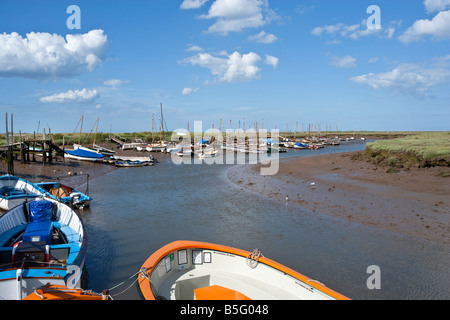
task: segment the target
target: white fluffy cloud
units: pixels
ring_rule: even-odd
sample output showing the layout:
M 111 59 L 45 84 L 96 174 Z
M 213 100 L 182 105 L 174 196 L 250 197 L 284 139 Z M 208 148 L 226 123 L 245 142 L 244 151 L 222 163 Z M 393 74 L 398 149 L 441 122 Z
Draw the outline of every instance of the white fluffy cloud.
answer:
M 193 9 L 197 9 L 203 6 L 205 3 L 209 1 L 210 0 L 184 0 L 181 5 L 180 8 L 184 10 Z
M 70 90 L 67 92 L 56 94 L 49 96 L 40 98 L 40 102 L 45 103 L 85 103 L 93 101 L 99 97 L 97 90 L 89 90 L 85 88 L 81 90 L 73 90 L 75 91 Z
M 266 58 L 265 63 L 272 66 L 273 68 L 277 68 L 279 64 L 279 59 L 276 57 L 268 55 L 266 55 Z
M 181 61 L 183 63 L 187 63 L 204 68 L 208 69 L 210 73 L 214 76 L 214 82 L 221 83 L 227 82 L 225 83 L 254 79 L 260 77 L 260 69 L 259 65 L 262 59 L 258 54 L 251 52 L 247 54 L 241 54 L 236 51 L 230 55 L 222 56 L 214 56 L 208 53 L 201 53 Z
M 107 37 L 102 30 L 92 30 L 85 34 L 69 34 L 64 38 L 60 35 L 45 33 L 37 33 L 33 32 L 26 34 L 25 38 L 15 32 L 8 34 L 6 33 L 0 34 L 0 77 L 18 77 L 48 79 L 75 76 L 87 71 L 91 71 L 101 63 L 106 51 L 108 44 Z
M 450 55 L 445 57 L 434 59 L 432 63 L 426 64 L 409 64 L 407 63 L 401 64 L 394 69 L 390 71 L 382 73 L 371 73 L 354 77 L 350 79 L 356 83 L 368 86 L 374 89 L 378 89 L 385 88 L 390 89 L 397 93 L 404 94 L 408 94 L 418 99 L 423 99 L 431 96 L 431 91 L 440 85 L 448 84 L 450 79 Z
M 278 17 L 273 10 L 269 9 L 269 5 L 268 0 L 215 0 L 212 4 L 207 14 L 201 15 L 200 18 L 205 19 L 216 19 L 217 21 L 209 27 L 208 33 L 227 34 L 230 32 L 238 32 L 248 28 L 255 28 L 260 27 L 272 21 Z
M 347 55 L 342 57 L 336 56 L 331 56 L 330 59 L 330 64 L 339 68 L 355 68 L 356 66 L 356 58 L 353 57 L 349 55 Z
M 432 20 L 426 19 L 419 20 L 415 21 L 413 25 L 409 28 L 401 35 L 399 36 L 399 40 L 406 44 L 408 44 L 412 42 L 419 41 L 424 38 L 430 37 L 436 40 L 441 40 L 450 39 L 450 10 L 439 12 Z
M 393 21 L 388 24 L 386 28 L 376 29 L 368 29 L 366 20 L 362 20 L 360 24 L 347 25 L 343 23 L 339 23 L 332 25 L 327 25 L 320 27 L 314 28 L 311 32 L 312 35 L 317 36 L 328 35 L 336 37 L 349 38 L 355 40 L 357 40 L 363 37 L 374 35 L 382 36 L 388 38 L 388 39 L 392 38 L 395 32 L 395 27 L 399 22 Z
M 261 33 L 251 36 L 248 37 L 248 40 L 257 42 L 265 44 L 269 44 L 274 43 L 278 39 L 275 35 L 271 34 L 268 34 L 264 31 L 259 32 Z
M 431 13 L 440 11 L 445 10 L 448 8 L 450 8 L 450 0 L 425 0 L 424 3 L 426 9 L 428 13 Z
M 184 88 L 181 93 L 183 94 L 181 95 L 188 95 L 192 93 L 194 93 L 200 90 L 198 89 L 200 88 Z
M 116 87 L 126 83 L 128 83 L 128 81 L 126 81 L 118 79 L 111 79 L 104 81 L 104 83 L 103 84 L 107 86 Z

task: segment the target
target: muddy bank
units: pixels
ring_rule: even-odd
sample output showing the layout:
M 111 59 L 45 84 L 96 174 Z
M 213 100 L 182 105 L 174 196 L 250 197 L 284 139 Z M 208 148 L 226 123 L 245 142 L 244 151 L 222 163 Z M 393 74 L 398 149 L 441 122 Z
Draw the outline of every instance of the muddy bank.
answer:
M 228 171 L 230 180 L 244 188 L 291 205 L 295 205 L 309 210 L 313 213 L 321 213 L 360 224 L 446 244 L 450 243 L 450 180 L 448 167 L 420 168 L 411 168 L 390 173 L 384 168 L 362 160 L 351 160 L 356 158 L 354 152 L 326 155 L 302 158 L 281 159 L 279 173 L 274 176 L 260 176 L 260 165 L 250 166 L 241 166 Z

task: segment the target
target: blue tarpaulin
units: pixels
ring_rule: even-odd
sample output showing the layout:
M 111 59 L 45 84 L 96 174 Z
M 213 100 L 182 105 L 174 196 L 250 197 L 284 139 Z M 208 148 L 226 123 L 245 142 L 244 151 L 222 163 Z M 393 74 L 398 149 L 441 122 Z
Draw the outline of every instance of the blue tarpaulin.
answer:
M 78 149 L 74 150 L 66 150 L 65 152 L 71 155 L 79 157 L 90 158 L 100 159 L 105 157 L 105 155 L 96 153 L 97 152 L 92 152 L 85 150 L 81 149 Z
M 30 218 L 31 222 L 45 222 L 50 221 L 52 220 L 53 210 L 53 204 L 51 201 L 43 200 L 40 200 L 36 201 L 32 201 L 30 204 Z

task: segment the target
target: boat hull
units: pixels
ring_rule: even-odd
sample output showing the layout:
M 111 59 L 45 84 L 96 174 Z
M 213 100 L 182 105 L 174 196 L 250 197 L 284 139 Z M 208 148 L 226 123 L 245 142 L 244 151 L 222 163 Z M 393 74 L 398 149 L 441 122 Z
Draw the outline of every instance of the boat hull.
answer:
M 34 200 L 36 198 L 44 195 L 45 191 L 33 184 L 23 179 L 13 176 L 9 175 L 5 175 L 0 177 L 0 209 L 7 211 L 24 202 L 25 200 L 30 201 Z
M 215 300 L 247 299 L 258 300 L 287 300 L 306 299 L 310 300 L 329 299 L 349 299 L 344 296 L 305 276 L 274 261 L 261 256 L 256 259 L 253 253 L 235 248 L 202 242 L 182 241 L 176 241 L 156 251 L 142 266 L 139 278 L 139 287 L 144 298 L 150 300 L 160 299 L 177 300 L 197 300 L 211 298 Z M 222 297 L 219 293 L 225 293 Z

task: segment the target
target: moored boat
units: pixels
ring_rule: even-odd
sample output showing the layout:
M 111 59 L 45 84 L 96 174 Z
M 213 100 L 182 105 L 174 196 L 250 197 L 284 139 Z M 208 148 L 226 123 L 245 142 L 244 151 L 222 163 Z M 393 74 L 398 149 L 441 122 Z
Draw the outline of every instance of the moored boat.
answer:
M 48 197 L 62 202 L 77 208 L 84 207 L 89 207 L 92 200 L 93 199 L 89 196 L 69 186 L 53 181 L 48 182 L 41 182 L 34 184 L 46 191 Z
M 153 165 L 153 163 L 152 162 L 142 161 L 133 161 L 127 160 L 129 161 L 117 161 L 115 162 L 115 166 L 120 167 L 141 167 L 149 165 Z
M 9 210 L 25 201 L 30 201 L 44 194 L 44 190 L 41 189 L 34 184 L 28 181 L 18 177 L 10 175 L 5 175 L 0 177 L 0 209 L 5 210 Z
M 77 148 L 78 149 L 70 150 L 65 150 L 65 155 L 64 153 L 65 158 L 73 159 L 83 161 L 92 161 L 94 162 L 99 161 L 103 161 L 104 160 L 106 156 L 102 154 L 95 152 L 83 149 Z
M 349 299 L 320 283 L 274 261 L 264 257 L 257 249 L 251 252 L 226 246 L 202 242 L 188 241 L 177 241 L 167 245 L 153 253 L 142 265 L 138 281 L 141 292 L 145 299 L 153 300 L 254 300 L 337 299 Z
M 0 299 L 11 300 L 20 300 L 33 293 L 35 288 L 39 288 L 47 284 L 77 288 L 81 287 L 82 278 L 85 260 L 87 243 L 87 237 L 83 223 L 74 210 L 65 204 L 52 200 L 39 200 L 19 205 L 5 213 L 0 219 Z

